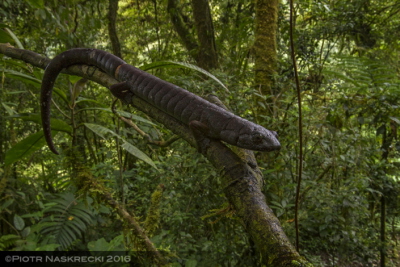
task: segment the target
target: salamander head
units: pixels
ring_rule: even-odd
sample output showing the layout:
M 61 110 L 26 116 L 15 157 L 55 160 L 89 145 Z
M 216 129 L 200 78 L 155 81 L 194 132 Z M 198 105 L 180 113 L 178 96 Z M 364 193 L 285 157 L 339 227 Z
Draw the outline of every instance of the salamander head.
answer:
M 239 137 L 237 141 L 237 146 L 243 148 L 258 151 L 270 151 L 279 150 L 281 147 L 280 143 L 278 140 L 278 135 L 275 131 L 271 131 L 266 129 L 259 125 L 254 125 L 251 130 L 244 133 L 240 133 Z

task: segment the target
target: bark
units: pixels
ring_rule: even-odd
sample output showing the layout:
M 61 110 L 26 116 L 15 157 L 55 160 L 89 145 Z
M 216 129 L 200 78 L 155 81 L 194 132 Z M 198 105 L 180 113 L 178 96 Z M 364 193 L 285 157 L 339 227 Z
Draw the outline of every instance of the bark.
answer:
M 198 66 L 206 70 L 214 69 L 218 67 L 218 57 L 215 42 L 213 23 L 209 4 L 209 0 L 192 0 L 192 5 L 194 22 L 189 21 L 188 19 L 184 17 L 177 3 L 177 0 L 168 0 L 168 11 L 175 29 L 185 47 L 196 62 Z M 197 40 L 194 36 L 190 29 L 194 23 L 197 34 Z
M 117 33 L 116 26 L 116 21 L 118 8 L 118 4 L 119 0 L 109 0 L 109 7 L 107 16 L 108 20 L 108 29 L 110 40 L 111 41 L 113 54 L 121 58 L 122 58 L 121 51 L 121 47 Z
M 386 265 L 387 250 L 386 231 L 386 197 L 388 189 L 386 184 L 384 181 L 385 177 L 381 180 L 381 184 L 383 184 L 383 188 L 381 189 L 383 193 L 380 199 L 380 239 L 381 243 L 380 254 L 380 266 L 385 267 Z M 382 155 L 381 160 L 388 163 L 389 152 L 394 140 L 396 140 L 397 136 L 397 124 L 392 120 L 390 124 L 390 131 L 387 132 L 386 125 L 383 126 L 385 130 L 383 131 L 382 136 L 382 143 L 381 147 Z M 387 173 L 389 171 L 386 169 L 384 169 L 384 173 Z
M 270 95 L 279 93 L 273 91 L 274 77 L 276 73 L 277 59 L 277 46 L 276 42 L 277 34 L 278 8 L 279 0 L 255 0 L 255 10 L 256 14 L 255 21 L 255 40 L 253 50 L 255 58 L 255 82 L 257 90 L 263 95 Z
M 260 189 L 260 183 L 262 180 L 261 173 L 257 166 L 252 152 L 238 149 L 238 154 L 234 152 L 218 140 L 210 140 L 206 138 L 196 141 L 188 127 L 160 110 L 137 97 L 134 97 L 132 103 L 136 108 L 144 112 L 184 139 L 191 145 L 200 149 L 202 153 L 218 171 L 221 175 L 224 187 L 223 188 L 225 194 L 229 201 L 235 209 L 249 235 L 258 249 L 266 266 L 313 266 L 299 255 L 290 242 L 283 231 L 278 220 L 266 203 L 265 198 Z M 93 67 L 89 67 L 82 65 L 74 65 L 63 71 L 67 73 L 80 76 L 94 81 L 108 88 L 118 82 L 101 71 L 93 71 Z M 10 57 L 17 59 L 21 59 L 33 65 L 44 69 L 49 60 L 33 52 L 18 49 L 5 45 L 0 45 L 0 52 Z
M 217 68 L 218 66 L 218 59 L 216 47 L 215 43 L 213 22 L 212 20 L 210 8 L 208 0 L 192 0 L 192 5 L 195 23 L 197 31 L 197 35 L 200 45 L 198 53 L 198 62 L 199 66 L 207 70 Z
M 181 41 L 191 56 L 196 60 L 197 56 L 196 50 L 198 49 L 198 45 L 196 40 L 189 30 L 190 27 L 183 16 L 178 6 L 177 1 L 178 0 L 168 0 L 167 10 L 171 18 L 171 20 L 174 26 L 175 30 L 180 38 Z
M 5 132 L 6 127 L 5 123 L 6 121 L 5 116 L 6 118 L 5 109 L 2 109 L 0 112 L 0 162 L 4 162 L 5 156 L 6 147 L 4 147 L 5 142 L 7 134 L 6 130 Z M 4 84 L 2 86 L 0 89 L 0 102 L 3 103 L 4 103 Z M 0 176 L 1 178 L 1 174 L 0 172 Z M 3 79 L 3 83 L 4 83 L 4 81 Z M 0 171 L 1 173 L 1 168 Z

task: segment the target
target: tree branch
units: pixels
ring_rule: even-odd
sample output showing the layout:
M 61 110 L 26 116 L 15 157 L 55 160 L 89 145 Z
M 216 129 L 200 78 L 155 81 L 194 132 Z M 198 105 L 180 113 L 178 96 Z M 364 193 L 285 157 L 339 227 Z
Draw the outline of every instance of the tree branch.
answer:
M 224 144 L 217 140 L 204 139 L 197 143 L 188 127 L 162 111 L 137 97 L 133 97 L 132 103 L 136 108 L 144 112 L 157 121 L 161 123 L 167 128 L 187 141 L 190 145 L 203 148 L 202 153 L 219 172 L 222 178 L 225 195 L 234 208 L 241 219 L 245 228 L 258 249 L 266 266 L 313 266 L 299 255 L 286 236 L 282 229 L 278 220 L 266 203 L 265 198 L 260 189 L 261 173 L 256 164 L 247 164 L 246 159 L 241 158 Z M 20 59 L 37 67 L 44 69 L 47 64 L 50 60 L 36 53 L 29 51 L 14 48 L 9 45 L 4 44 L 0 44 L 0 52 L 8 56 L 16 59 Z M 66 69 L 64 73 L 81 76 L 96 82 L 107 87 L 118 82 L 96 68 L 82 65 L 75 65 Z M 245 154 L 251 152 L 240 150 Z

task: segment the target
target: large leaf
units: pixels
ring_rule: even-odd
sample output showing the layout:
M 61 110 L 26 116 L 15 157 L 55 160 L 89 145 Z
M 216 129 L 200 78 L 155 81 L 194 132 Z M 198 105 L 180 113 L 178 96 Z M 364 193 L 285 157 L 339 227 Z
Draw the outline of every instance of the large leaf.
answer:
M 5 161 L 5 165 L 9 165 L 23 158 L 27 157 L 31 155 L 36 151 L 42 148 L 46 143 L 45 138 L 44 140 L 43 130 L 38 132 L 30 135 L 21 141 L 19 142 L 6 152 Z M 55 136 L 57 132 L 54 134 L 53 132 L 53 136 Z
M 25 83 L 34 85 L 36 87 L 40 87 L 42 82 L 41 80 L 29 75 L 14 70 L 6 69 L 1 69 L 0 67 L 0 71 L 5 73 L 8 77 L 18 80 L 19 80 Z M 68 104 L 69 102 L 67 97 L 64 91 L 54 87 L 53 92 L 66 102 Z M 19 64 L 14 64 L 17 65 Z
M 145 71 L 156 68 L 164 67 L 165 68 L 169 68 L 173 67 L 178 68 L 185 68 L 189 69 L 194 70 L 203 74 L 217 82 L 223 88 L 228 92 L 229 92 L 228 88 L 217 78 L 213 75 L 207 71 L 199 67 L 192 64 L 183 62 L 165 61 L 159 61 L 144 65 L 143 65 L 139 68 Z
M 51 118 L 51 129 L 55 131 L 61 131 L 70 134 L 72 133 L 72 129 L 70 125 L 68 125 L 65 121 L 57 119 Z M 41 125 L 41 118 L 39 114 L 27 113 L 21 113 L 10 117 L 15 118 L 19 118 L 25 121 L 31 121 Z
M 97 105 L 104 107 L 104 108 L 108 106 L 103 103 L 99 101 L 98 100 L 85 98 L 80 96 L 75 102 L 77 105 L 77 103 L 86 102 L 91 102 L 96 104 Z M 81 110 L 85 110 L 96 109 L 98 108 L 87 108 L 83 109 L 79 109 Z M 101 109 L 100 107 L 99 109 Z
M 143 122 L 154 126 L 157 125 L 152 122 L 144 118 L 133 114 L 128 112 L 122 111 L 117 111 L 118 114 L 124 117 L 130 119 L 134 119 L 132 120 Z
M 155 126 L 156 124 L 144 118 L 133 114 L 128 112 L 118 110 L 117 113 L 122 116 L 126 118 L 141 122 Z M 112 112 L 110 108 L 100 108 L 97 107 L 93 108 L 85 108 L 80 110 L 97 110 L 104 111 L 109 113 L 113 113 Z
M 19 49 L 24 49 L 24 48 L 21 42 L 18 38 L 10 29 L 6 27 L 6 28 L 3 29 L 12 37 L 12 38 Z
M 122 137 L 118 135 L 118 134 L 111 130 L 103 126 L 96 124 L 88 123 L 84 123 L 85 126 L 92 131 L 104 139 L 108 139 L 106 137 L 107 134 L 109 134 L 122 139 Z
M 4 103 L 2 103 L 2 105 L 9 115 L 14 115 L 16 112 L 10 107 L 6 104 Z
M 124 142 L 121 146 L 134 156 L 142 160 L 156 169 L 158 169 L 157 168 L 154 162 L 143 152 L 125 140 L 119 135 L 113 131 L 107 128 L 100 125 L 95 124 L 85 123 L 84 125 L 98 135 L 104 139 L 106 139 L 106 135 L 109 134 L 113 136 L 117 137 L 123 141 Z
M 5 31 L 2 29 L 0 29 L 0 43 L 11 43 L 13 42 L 13 38 Z
M 156 165 L 154 163 L 147 155 L 137 148 L 131 144 L 125 141 L 121 146 L 131 154 L 136 157 L 144 161 L 148 164 L 157 169 Z
M 17 71 L 8 69 L 0 69 L 0 71 L 5 73 L 8 76 L 13 78 L 14 79 L 20 80 L 29 84 L 34 84 L 32 85 L 40 86 L 41 82 L 42 81 L 34 77 Z
M 44 0 L 26 0 L 26 2 L 30 4 L 33 8 L 37 9 L 41 9 L 44 8 Z

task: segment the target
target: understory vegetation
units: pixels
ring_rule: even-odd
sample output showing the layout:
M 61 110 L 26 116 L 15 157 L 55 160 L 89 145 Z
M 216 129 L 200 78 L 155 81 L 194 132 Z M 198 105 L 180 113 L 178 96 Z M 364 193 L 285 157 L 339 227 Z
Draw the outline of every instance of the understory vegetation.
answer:
M 39 95 L 44 70 L 1 54 L 0 125 L 0 251 L 143 251 L 139 238 L 132 233 L 133 224 L 123 215 L 126 210 L 145 231 L 155 247 L 167 257 L 176 259 L 173 266 L 263 266 L 263 259 L 225 195 L 221 176 L 199 152 L 181 139 L 175 138 L 170 131 L 133 107 L 118 102 L 113 113 L 113 97 L 106 88 L 77 76 L 60 75 L 54 88 L 52 113 L 53 137 L 62 155 L 53 155 L 46 145 L 41 127 Z M 395 0 L 311 1 L 295 1 L 294 45 L 301 87 L 303 128 L 303 168 L 299 202 L 299 253 L 316 266 L 400 266 L 400 141 L 398 136 L 400 120 L 400 2 Z M 214 94 L 234 113 L 277 132 L 282 148 L 278 151 L 254 153 L 264 177 L 263 188 L 267 203 L 279 220 L 285 233 L 294 244 L 296 234 L 294 220 L 299 161 L 299 137 L 297 96 L 289 42 L 289 3 L 280 0 L 277 14 L 276 63 L 270 77 L 271 86 L 266 93 L 255 81 L 257 67 L 254 43 L 258 37 L 255 28 L 256 1 L 204 0 L 105 0 L 95 1 L 63 0 L 41 1 L 3 0 L 0 4 L 0 41 L 53 58 L 62 51 L 77 47 L 99 48 L 121 56 L 128 63 L 201 96 Z M 212 25 L 206 30 L 212 45 L 204 43 L 201 26 L 193 9 L 200 2 L 208 3 Z M 146 264 L 146 255 L 137 254 L 134 262 Z M 142 134 L 119 117 L 130 120 L 147 135 Z

